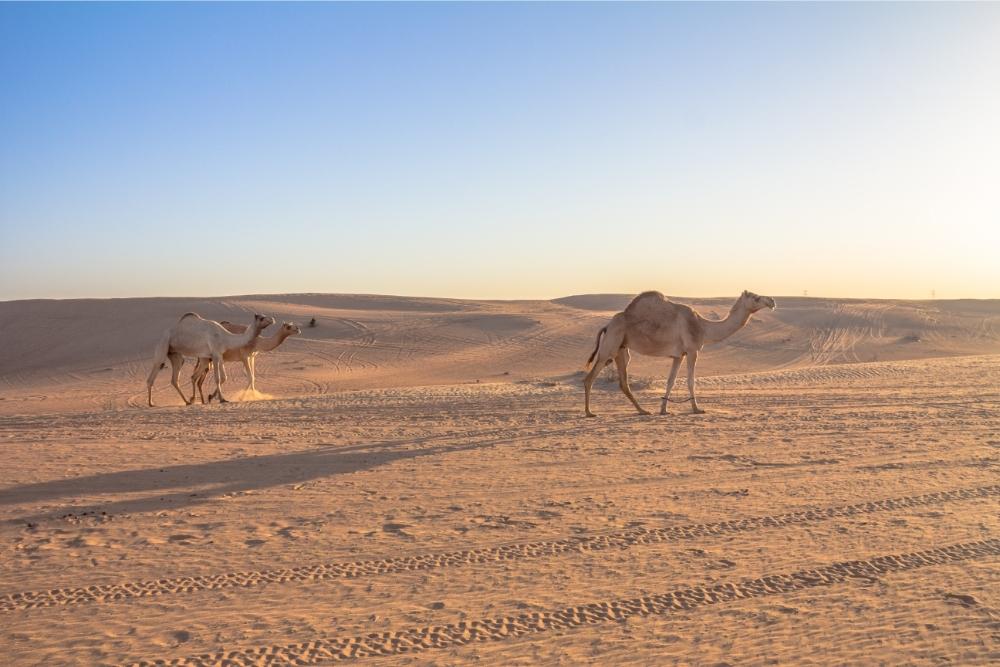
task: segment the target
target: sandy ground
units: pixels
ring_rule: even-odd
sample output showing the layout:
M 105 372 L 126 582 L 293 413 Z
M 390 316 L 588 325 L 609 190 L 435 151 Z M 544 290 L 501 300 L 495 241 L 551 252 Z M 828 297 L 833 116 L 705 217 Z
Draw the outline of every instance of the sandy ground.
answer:
M 667 417 L 638 417 L 612 382 L 600 383 L 594 398 L 598 419 L 584 419 L 578 371 L 598 328 L 627 297 L 603 296 L 512 303 L 379 297 L 298 295 L 217 300 L 171 299 L 0 303 L 0 546 L 0 643 L 6 664 L 309 664 L 359 658 L 379 664 L 990 664 L 1000 661 L 1000 310 L 998 302 L 880 302 L 786 299 L 724 344 L 705 351 L 697 417 L 678 404 Z M 184 408 L 162 374 L 154 398 L 164 407 L 144 408 L 148 357 L 160 331 L 185 310 L 243 322 L 251 310 L 317 325 L 258 363 L 259 387 L 274 399 Z M 655 409 L 667 363 L 637 358 L 638 396 Z M 699 308 L 722 316 L 727 303 L 707 300 Z M 244 379 L 231 368 L 232 395 Z

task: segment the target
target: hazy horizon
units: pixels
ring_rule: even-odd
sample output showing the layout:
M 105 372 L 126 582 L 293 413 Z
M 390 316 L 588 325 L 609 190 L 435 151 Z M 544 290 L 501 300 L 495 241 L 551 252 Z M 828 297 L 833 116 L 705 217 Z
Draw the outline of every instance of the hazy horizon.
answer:
M 406 299 L 433 299 L 462 301 L 505 302 L 532 301 L 554 301 L 577 297 L 618 296 L 627 297 L 651 290 L 661 291 L 669 298 L 683 300 L 703 300 L 736 299 L 742 290 L 727 294 L 689 294 L 669 293 L 655 287 L 631 292 L 594 292 L 535 297 L 494 297 L 470 296 L 460 297 L 444 294 L 421 294 L 354 292 L 321 292 L 317 291 L 210 294 L 182 294 L 54 297 L 30 297 L 10 299 L 0 299 L 0 303 L 19 301 L 121 300 L 158 299 L 224 299 L 266 297 L 319 296 L 384 297 Z M 873 301 L 912 301 L 916 302 L 935 301 L 998 301 L 1000 297 L 988 297 L 938 296 L 925 298 L 854 296 L 846 296 L 831 294 L 775 294 L 764 294 L 779 299 L 799 299 Z
M 698 298 L 735 295 L 744 289 L 771 295 L 922 300 L 1000 297 L 1000 187 L 1000 5 L 569 4 L 3 5 L 0 12 L 0 300 L 310 293 L 377 294 L 487 299 L 547 299 L 579 294 L 635 293 L 649 289 Z

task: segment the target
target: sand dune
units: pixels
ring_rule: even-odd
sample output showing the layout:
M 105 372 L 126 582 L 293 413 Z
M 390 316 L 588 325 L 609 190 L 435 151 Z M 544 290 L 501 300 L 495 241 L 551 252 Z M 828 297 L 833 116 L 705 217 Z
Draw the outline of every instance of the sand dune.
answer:
M 209 318 L 244 322 L 256 311 L 303 324 L 315 317 L 317 325 L 260 360 L 261 390 L 282 397 L 320 395 L 342 390 L 483 382 L 573 381 L 592 347 L 596 331 L 630 299 L 625 295 L 585 295 L 547 301 L 500 302 L 355 295 L 313 295 L 305 294 L 196 299 L 138 299 L 0 302 L 0 413 L 138 406 L 144 404 L 144 384 L 154 346 L 161 332 L 189 309 Z M 732 338 L 707 349 L 700 364 L 701 376 L 858 363 L 1000 352 L 1000 301 L 874 301 L 780 298 L 778 310 L 760 314 Z M 640 382 L 663 381 L 666 361 L 635 357 L 633 374 Z M 730 304 L 729 298 L 691 301 L 706 316 L 724 317 Z M 181 404 L 163 372 L 155 399 L 162 404 Z M 245 386 L 241 367 L 231 365 L 232 391 Z
M 376 664 L 996 664 L 1000 583 L 1000 302 L 929 302 L 784 299 L 723 345 L 706 350 L 701 385 L 703 416 L 677 405 L 667 417 L 639 417 L 611 382 L 600 383 L 594 399 L 599 419 L 583 418 L 579 371 L 600 325 L 629 298 L 618 294 L 513 302 L 336 295 L 285 295 L 224 298 L 12 302 L 0 304 L 0 445 L 5 457 L 0 479 L 0 647 L 10 665 L 279 665 L 358 661 Z M 258 311 L 303 324 L 314 316 L 319 324 L 258 363 L 260 395 L 226 405 L 182 407 L 162 376 L 155 397 L 165 407 L 145 408 L 144 380 L 158 333 L 186 309 L 237 322 Z M 665 361 L 637 358 L 639 399 L 652 408 L 661 389 Z M 722 299 L 695 302 L 702 313 L 723 315 L 729 304 Z M 244 380 L 232 365 L 233 397 Z

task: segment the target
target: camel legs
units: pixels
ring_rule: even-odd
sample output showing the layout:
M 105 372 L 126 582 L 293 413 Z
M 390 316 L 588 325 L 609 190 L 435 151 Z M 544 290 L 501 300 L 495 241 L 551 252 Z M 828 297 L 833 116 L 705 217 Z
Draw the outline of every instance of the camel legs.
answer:
M 650 413 L 641 407 L 631 391 L 628 381 L 628 374 L 627 370 L 630 359 L 630 354 L 627 348 L 621 348 L 615 356 L 615 361 L 619 375 L 619 385 L 621 389 L 626 396 L 633 404 L 640 414 L 649 415 Z
M 156 378 L 160 370 L 165 364 L 165 359 L 158 358 L 154 359 L 154 364 L 147 378 L 148 402 L 148 407 L 153 407 L 152 398 L 151 399 L 152 389 Z
M 191 401 L 193 404 L 196 393 L 200 396 L 201 403 L 205 404 L 205 397 L 203 391 L 203 385 L 208 373 L 211 368 L 211 363 L 209 359 L 205 358 L 199 358 L 191 377 L 192 387 Z
M 255 382 L 256 378 L 256 354 L 252 354 L 249 358 L 250 366 L 251 370 L 250 381 L 251 382 L 250 387 L 252 391 L 256 393 L 256 386 Z
M 609 360 L 597 358 L 593 366 L 584 379 L 585 399 L 585 414 L 588 418 L 597 416 L 590 410 L 591 388 L 597 376 Z
M 190 403 L 179 386 L 178 380 L 181 369 L 184 363 L 184 357 L 177 353 L 171 351 L 168 355 L 172 368 L 171 385 L 175 388 L 185 405 L 190 405 Z
M 215 375 L 217 387 L 214 393 L 219 399 L 220 403 L 224 403 L 229 402 L 224 397 L 222 393 L 222 386 L 226 380 L 226 375 L 224 367 L 223 360 L 221 355 L 213 355 L 212 361 L 215 368 Z
M 672 360 L 672 364 L 665 390 L 665 394 L 661 401 L 660 415 L 664 415 L 667 414 L 667 409 L 669 396 L 675 381 L 682 359 L 682 357 L 674 357 Z
M 177 391 L 185 405 L 190 404 L 180 388 L 178 381 L 179 374 L 184 362 L 183 356 L 174 352 L 167 352 L 164 358 L 159 357 L 154 361 L 154 365 L 147 379 L 147 399 L 149 407 L 153 407 L 152 398 L 152 389 L 156 378 L 159 372 L 165 365 L 168 360 L 172 368 L 171 384 Z
M 692 412 L 696 414 L 701 414 L 705 412 L 698 407 L 695 395 L 695 370 L 698 354 L 697 352 L 690 352 L 687 356 L 687 380 L 692 406 Z
M 245 357 L 242 361 L 248 379 L 248 383 L 247 387 L 248 391 L 255 391 L 255 384 L 253 360 L 252 357 Z
M 585 413 L 588 418 L 596 415 L 590 411 L 590 402 L 592 385 L 603 368 L 614 359 L 625 346 L 624 322 L 620 314 L 612 318 L 612 322 L 599 334 L 592 367 L 584 379 L 585 397 Z M 626 383 L 623 388 L 627 395 L 632 394 Z M 636 399 L 630 396 L 634 404 Z M 641 411 L 641 406 L 635 405 Z
M 206 404 L 206 398 L 203 390 L 205 382 L 211 369 L 211 362 L 207 360 L 197 380 L 197 389 L 202 405 Z

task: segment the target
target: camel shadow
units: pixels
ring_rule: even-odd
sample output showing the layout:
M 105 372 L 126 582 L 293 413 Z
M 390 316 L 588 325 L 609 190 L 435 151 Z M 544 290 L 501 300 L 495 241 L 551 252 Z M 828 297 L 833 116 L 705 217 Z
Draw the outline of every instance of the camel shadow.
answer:
M 113 472 L 19 486 L 0 490 L 0 505 L 45 504 L 67 499 L 104 495 L 145 494 L 140 497 L 84 505 L 61 503 L 59 507 L 30 515 L 6 519 L 6 523 L 30 523 L 67 515 L 105 515 L 130 514 L 182 509 L 219 500 L 223 497 L 362 471 L 413 458 L 472 450 L 497 443 L 489 441 L 442 446 L 401 449 L 321 446 L 310 450 L 151 468 Z
M 622 415 L 603 421 L 580 425 L 574 419 L 547 429 L 536 426 L 495 427 L 393 440 L 365 442 L 348 445 L 324 445 L 312 449 L 196 463 L 111 472 L 0 489 L 0 506 L 59 503 L 53 507 L 32 514 L 2 520 L 8 524 L 32 523 L 63 516 L 134 514 L 181 509 L 218 501 L 224 497 L 363 471 L 410 459 L 523 443 L 559 435 L 584 435 L 608 429 L 631 418 Z M 75 504 L 71 500 L 103 495 L 129 495 L 134 497 L 108 502 L 92 502 L 86 505 Z

